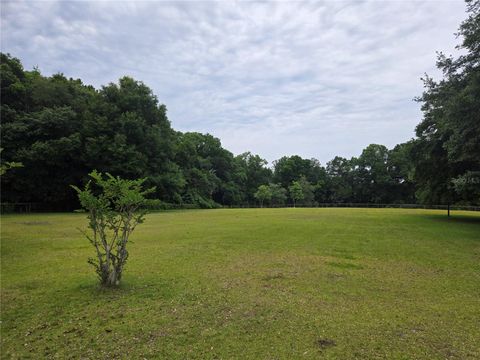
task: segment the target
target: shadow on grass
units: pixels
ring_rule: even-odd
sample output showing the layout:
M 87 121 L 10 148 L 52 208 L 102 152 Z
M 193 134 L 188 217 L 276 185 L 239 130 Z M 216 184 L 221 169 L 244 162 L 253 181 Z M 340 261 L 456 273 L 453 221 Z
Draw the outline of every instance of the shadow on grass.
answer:
M 445 214 L 430 214 L 420 215 L 424 218 L 433 221 L 444 223 L 459 223 L 476 225 L 480 226 L 480 215 L 468 215 L 451 213 L 451 217 L 448 217 L 446 211 Z
M 102 286 L 96 279 L 92 279 L 78 284 L 75 288 L 86 296 L 93 298 L 104 298 L 106 299 L 119 298 L 129 294 L 136 289 L 135 287 L 125 282 L 121 282 L 119 286 L 113 287 L 108 287 Z
M 176 294 L 176 287 L 170 281 L 166 280 L 145 281 L 144 279 L 128 279 L 128 281 L 122 280 L 118 286 L 114 287 L 109 287 L 103 286 L 98 282 L 93 279 L 90 281 L 85 281 L 77 285 L 76 288 L 89 296 L 93 298 L 115 299 L 119 299 L 125 296 L 130 296 L 134 293 L 136 298 L 153 299 L 160 299 L 165 300 L 173 298 Z

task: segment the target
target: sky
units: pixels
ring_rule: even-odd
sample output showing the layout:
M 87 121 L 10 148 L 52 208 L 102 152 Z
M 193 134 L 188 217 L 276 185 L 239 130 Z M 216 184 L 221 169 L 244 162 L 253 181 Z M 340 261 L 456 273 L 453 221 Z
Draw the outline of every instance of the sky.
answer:
M 423 84 L 420 78 L 425 74 L 440 76 L 435 67 L 436 51 L 455 55 L 458 42 L 454 35 L 465 16 L 465 4 L 460 0 L 448 1 L 316 1 L 248 2 L 68 1 L 58 2 L 36 1 L 1 2 L 1 50 L 19 58 L 27 70 L 37 66 L 45 76 L 60 72 L 98 88 L 127 75 L 144 82 L 167 107 L 169 118 L 175 130 L 209 133 L 221 139 L 223 146 L 235 154 L 252 151 L 270 162 L 283 156 L 296 154 L 306 158 L 318 158 L 323 165 L 337 155 L 345 157 L 358 156 L 369 143 L 383 144 L 390 148 L 413 137 L 415 127 L 421 120 L 420 104 L 412 99 L 422 94 Z

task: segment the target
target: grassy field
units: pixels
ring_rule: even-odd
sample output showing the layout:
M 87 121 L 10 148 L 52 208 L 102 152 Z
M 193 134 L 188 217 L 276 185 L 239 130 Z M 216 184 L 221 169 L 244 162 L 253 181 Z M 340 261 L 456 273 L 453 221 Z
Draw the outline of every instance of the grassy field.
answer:
M 381 209 L 247 209 L 168 212 L 151 214 L 134 234 L 122 287 L 114 290 L 100 290 L 92 267 L 85 262 L 94 251 L 76 228 L 86 226 L 85 216 L 81 214 L 2 215 L 1 240 L 1 358 L 181 359 L 480 359 L 480 213 L 455 212 L 448 220 L 444 211 Z

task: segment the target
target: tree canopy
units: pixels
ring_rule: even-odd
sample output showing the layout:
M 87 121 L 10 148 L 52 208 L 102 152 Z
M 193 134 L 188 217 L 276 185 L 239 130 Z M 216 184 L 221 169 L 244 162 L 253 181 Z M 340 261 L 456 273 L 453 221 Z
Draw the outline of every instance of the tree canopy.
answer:
M 259 155 L 246 152 L 236 156 L 223 147 L 219 139 L 209 134 L 174 131 L 168 118 L 166 106 L 160 102 L 147 85 L 127 76 L 98 89 L 61 74 L 43 76 L 39 69 L 25 70 L 20 60 L 8 54 L 0 54 L 1 82 L 1 126 L 2 202 L 36 202 L 41 209 L 66 210 L 78 207 L 78 200 L 69 185 L 80 186 L 86 182 L 91 171 L 105 172 L 127 179 L 145 178 L 147 187 L 155 187 L 154 197 L 162 203 L 203 207 L 295 204 L 312 207 L 318 203 L 445 203 L 480 204 L 480 1 L 467 1 L 468 17 L 460 26 L 462 56 L 454 58 L 439 54 L 437 64 L 443 75 L 442 79 L 424 78 L 425 90 L 417 100 L 422 104 L 423 118 L 416 128 L 416 137 L 391 149 L 379 144 L 369 144 L 358 156 L 349 159 L 337 156 L 323 166 L 317 159 L 305 159 L 298 155 L 283 156 L 271 165 Z
M 456 58 L 439 53 L 436 66 L 442 71 L 443 79 L 435 80 L 427 75 L 424 79 L 425 90 L 417 100 L 422 103 L 423 118 L 416 128 L 416 137 L 412 149 L 412 157 L 414 164 L 414 179 L 418 189 L 417 194 L 420 201 L 428 203 L 449 203 L 453 202 L 480 203 L 480 1 L 469 1 L 467 3 L 468 18 L 460 25 L 458 36 L 462 38 L 462 43 L 456 47 L 463 50 L 464 54 Z

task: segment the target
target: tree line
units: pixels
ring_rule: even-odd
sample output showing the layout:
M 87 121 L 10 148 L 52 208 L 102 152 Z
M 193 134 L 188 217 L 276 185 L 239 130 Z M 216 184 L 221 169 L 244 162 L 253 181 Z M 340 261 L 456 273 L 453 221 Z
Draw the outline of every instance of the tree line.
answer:
M 93 169 L 127 178 L 147 178 L 147 186 L 156 188 L 155 198 L 167 203 L 190 204 L 206 208 L 222 205 L 283 205 L 293 203 L 307 205 L 323 202 L 414 202 L 414 185 L 409 179 L 410 166 L 404 144 L 390 150 L 380 145 L 369 145 L 358 158 L 348 159 L 337 157 L 323 166 L 315 159 L 305 159 L 299 156 L 286 156 L 274 161 L 272 169 L 261 156 L 247 152 L 236 156 L 222 147 L 220 140 L 211 135 L 191 132 L 184 133 L 173 130 L 166 114 L 166 109 L 146 85 L 129 77 L 121 78 L 117 84 L 110 84 L 98 90 L 81 82 L 58 74 L 48 77 L 42 75 L 39 70 L 25 71 L 20 61 L 10 55 L 2 54 L 2 109 L 1 137 L 3 150 L 2 158 L 19 162 L 23 165 L 7 172 L 2 178 L 3 202 L 28 202 L 52 204 L 59 208 L 71 209 L 78 205 L 69 184 L 81 185 L 87 178 L 87 174 Z
M 460 26 L 459 33 L 463 40 L 459 47 L 465 51 L 456 59 L 439 53 L 437 65 L 444 75 L 438 82 L 426 75 L 424 93 L 416 100 L 422 103 L 423 118 L 416 129 L 416 137 L 391 149 L 379 144 L 368 145 L 359 156 L 348 159 L 338 156 L 322 166 L 317 159 L 306 159 L 296 155 L 283 157 L 273 162 L 272 167 L 259 155 L 248 152 L 236 156 L 222 146 L 220 140 L 209 134 L 174 131 L 167 116 L 167 109 L 144 83 L 128 77 L 97 89 L 77 79 L 68 78 L 61 74 L 46 77 L 36 68 L 30 71 L 24 69 L 20 60 L 8 54 L 1 53 L 1 120 L 2 202 L 12 203 L 25 202 L 37 203 L 55 210 L 69 210 L 79 206 L 70 184 L 81 186 L 93 169 L 129 179 L 146 178 L 146 186 L 155 188 L 153 207 L 171 204 L 209 208 L 220 206 L 279 206 L 287 204 L 313 206 L 318 203 L 373 203 L 480 204 L 480 1 L 467 1 L 468 18 Z

